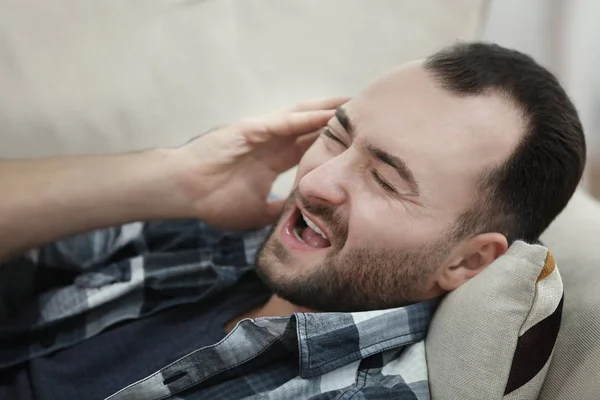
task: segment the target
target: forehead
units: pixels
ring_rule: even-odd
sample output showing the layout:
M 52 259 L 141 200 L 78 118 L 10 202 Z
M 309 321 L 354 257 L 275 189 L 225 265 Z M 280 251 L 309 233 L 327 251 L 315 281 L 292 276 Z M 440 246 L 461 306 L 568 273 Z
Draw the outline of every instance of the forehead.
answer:
M 443 89 L 419 61 L 401 67 L 382 77 L 344 106 L 358 137 L 403 159 L 415 176 L 422 190 L 424 203 L 432 207 L 453 207 L 461 210 L 472 200 L 476 182 L 483 171 L 504 161 L 518 144 L 524 130 L 523 118 L 518 110 L 505 96 L 495 93 L 490 93 L 474 96 L 458 96 Z

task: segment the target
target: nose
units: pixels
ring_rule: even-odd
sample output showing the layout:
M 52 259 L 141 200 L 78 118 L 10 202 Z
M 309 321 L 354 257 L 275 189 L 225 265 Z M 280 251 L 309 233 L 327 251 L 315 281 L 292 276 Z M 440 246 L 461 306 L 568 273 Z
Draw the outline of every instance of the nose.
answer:
M 315 203 L 339 205 L 346 201 L 348 194 L 346 180 L 347 182 L 347 168 L 339 156 L 316 167 L 302 177 L 298 183 L 298 189 L 302 197 L 306 198 Z

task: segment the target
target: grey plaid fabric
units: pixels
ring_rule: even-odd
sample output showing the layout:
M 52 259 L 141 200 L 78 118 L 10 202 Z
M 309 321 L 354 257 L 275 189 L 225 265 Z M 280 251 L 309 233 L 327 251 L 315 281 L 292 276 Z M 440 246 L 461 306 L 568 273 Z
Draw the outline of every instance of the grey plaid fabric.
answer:
M 244 274 L 252 273 L 254 257 L 268 230 L 237 232 L 216 230 L 199 221 L 185 220 L 130 224 L 78 236 L 43 247 L 0 267 L 0 281 L 14 283 L 2 287 L 0 342 L 0 370 L 82 341 L 117 323 L 149 315 L 179 304 L 218 301 L 219 292 L 233 287 Z M 229 335 L 217 344 L 197 350 L 146 378 L 114 394 L 110 399 L 372 399 L 428 399 L 429 395 L 423 339 L 437 302 L 425 302 L 401 308 L 357 313 L 298 313 L 291 316 L 241 321 Z

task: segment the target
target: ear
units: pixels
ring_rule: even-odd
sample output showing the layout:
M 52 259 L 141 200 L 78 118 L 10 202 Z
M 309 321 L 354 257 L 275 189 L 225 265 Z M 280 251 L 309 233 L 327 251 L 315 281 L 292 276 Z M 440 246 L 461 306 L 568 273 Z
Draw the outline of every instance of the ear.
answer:
M 506 252 L 508 245 L 506 237 L 499 233 L 484 233 L 468 239 L 458 245 L 452 253 L 438 275 L 437 280 L 437 285 L 443 290 L 447 292 L 452 291 L 478 274 L 499 257 Z

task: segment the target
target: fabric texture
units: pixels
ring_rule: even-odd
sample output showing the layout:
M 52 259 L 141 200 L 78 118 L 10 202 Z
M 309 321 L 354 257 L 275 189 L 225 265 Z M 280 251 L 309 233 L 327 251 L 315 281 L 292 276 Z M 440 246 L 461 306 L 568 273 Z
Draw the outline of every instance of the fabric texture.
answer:
M 107 329 L 92 337 L 55 352 L 34 358 L 26 362 L 0 372 L 0 399 L 31 400 L 84 400 L 104 399 L 126 386 L 156 372 L 167 365 L 202 347 L 213 345 L 226 336 L 225 326 L 229 321 L 266 303 L 271 293 L 255 274 L 247 274 L 230 289 L 221 292 L 211 300 L 178 305 L 146 317 L 130 320 Z
M 537 399 L 550 364 L 561 322 L 563 299 L 562 281 L 552 253 L 544 246 L 515 242 L 504 255 L 499 258 L 476 277 L 448 295 L 441 303 L 430 326 L 426 344 L 432 398 L 436 400 L 450 400 Z
M 296 314 L 291 317 L 269 318 L 241 321 L 227 338 L 213 346 L 199 350 L 166 367 L 157 373 L 126 388 L 109 398 L 113 400 L 149 399 L 210 398 L 234 399 L 243 398 L 279 399 L 348 398 L 379 399 L 383 397 L 420 400 L 429 398 L 426 369 L 422 339 L 433 308 L 431 303 L 421 303 L 400 309 L 351 314 Z
M 186 220 L 130 224 L 74 237 L 33 251 L 21 259 L 6 264 L 1 268 L 19 268 L 20 264 L 34 265 L 32 280 L 38 272 L 46 276 L 49 271 L 66 271 L 62 281 L 40 293 L 28 290 L 29 306 L 11 312 L 13 317 L 0 328 L 0 367 L 5 369 L 94 337 L 106 329 L 185 304 L 209 304 L 217 300 L 223 291 L 234 287 L 244 275 L 252 274 L 254 257 L 268 230 L 241 232 L 218 231 L 199 221 Z M 385 396 L 421 400 L 429 399 L 429 394 L 423 341 L 437 302 L 431 301 L 395 309 L 354 313 L 300 313 L 286 317 L 247 319 L 240 322 L 229 335 L 214 345 L 197 349 L 114 395 L 112 399 L 213 398 L 234 399 L 256 396 L 267 399 L 332 398 L 339 395 L 368 399 L 378 399 Z M 81 357 L 80 370 L 86 371 L 86 357 Z
M 32 251 L 25 257 L 2 266 L 2 268 L 18 268 L 22 265 L 35 264 L 34 275 L 29 278 L 34 282 L 41 280 L 37 276 L 61 275 L 64 279 L 36 293 L 26 293 L 31 297 L 19 299 L 19 304 L 27 305 L 0 327 L 0 368 L 12 366 L 37 356 L 44 355 L 86 339 L 117 323 L 150 315 L 172 306 L 209 299 L 234 285 L 243 274 L 251 270 L 253 258 L 267 231 L 263 230 L 241 233 L 217 231 L 200 222 L 174 221 L 173 222 L 135 223 L 78 236 Z
M 600 248 L 599 244 L 600 232 L 600 203 L 584 192 L 578 190 L 565 210 L 542 236 L 544 243 L 554 251 L 564 284 L 565 296 L 563 318 L 553 358 L 540 395 L 540 400 L 598 400 L 600 391 L 600 381 L 597 376 L 600 369 L 600 289 Z

